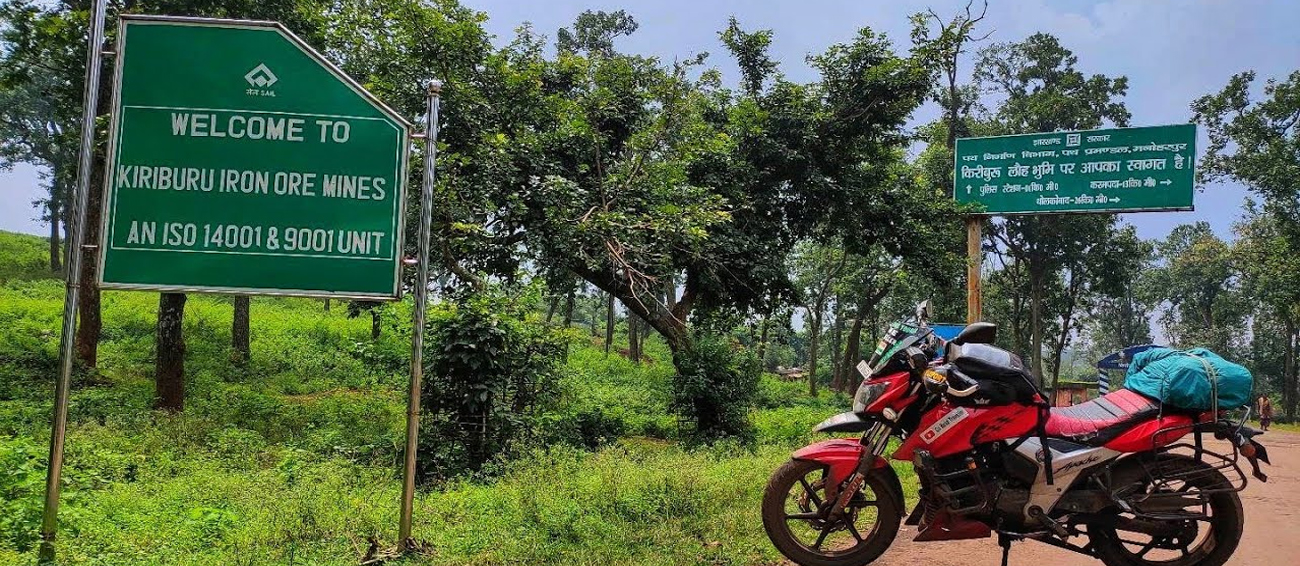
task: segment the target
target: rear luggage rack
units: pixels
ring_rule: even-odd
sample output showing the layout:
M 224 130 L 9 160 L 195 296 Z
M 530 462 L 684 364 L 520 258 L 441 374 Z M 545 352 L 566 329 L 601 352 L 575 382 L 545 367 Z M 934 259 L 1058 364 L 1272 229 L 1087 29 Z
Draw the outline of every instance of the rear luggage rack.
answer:
M 1238 425 L 1226 420 L 1218 420 L 1210 422 L 1198 422 L 1161 428 L 1152 437 L 1152 450 L 1155 454 L 1155 461 L 1143 466 L 1154 486 L 1179 481 L 1186 482 L 1218 473 L 1228 480 L 1229 485 L 1221 488 L 1211 488 L 1199 487 L 1196 495 L 1203 499 L 1216 493 L 1243 491 L 1249 481 L 1238 464 L 1240 453 L 1238 446 L 1230 441 L 1231 453 L 1221 453 L 1205 448 L 1203 436 L 1207 431 L 1219 438 L 1226 438 Z M 1194 469 L 1178 469 L 1172 463 L 1179 460 L 1161 457 L 1176 451 L 1189 452 L 1191 457 L 1209 467 Z M 1180 431 L 1184 434 L 1189 430 L 1194 436 L 1193 441 L 1160 446 L 1160 440 Z M 1188 495 L 1181 493 L 1162 493 L 1149 495 L 1147 500 L 1182 498 Z

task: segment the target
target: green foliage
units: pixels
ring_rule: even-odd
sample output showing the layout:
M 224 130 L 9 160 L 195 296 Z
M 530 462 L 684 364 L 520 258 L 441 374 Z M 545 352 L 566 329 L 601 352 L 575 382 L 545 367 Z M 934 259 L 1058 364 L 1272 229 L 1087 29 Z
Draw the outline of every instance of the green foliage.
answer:
M 29 550 L 38 539 L 41 514 L 41 496 L 44 492 L 44 466 L 39 457 L 41 450 L 36 446 L 20 439 L 8 440 L 0 437 L 0 548 L 11 547 L 21 552 Z
M 1185 348 L 1200 345 L 1230 357 L 1245 338 L 1241 332 L 1250 306 L 1236 285 L 1237 272 L 1236 255 L 1229 244 L 1214 234 L 1207 222 L 1176 226 L 1168 237 L 1156 245 L 1157 254 L 1163 261 L 1161 265 L 1144 273 L 1143 288 L 1147 296 L 1158 301 L 1168 301 L 1171 307 L 1159 317 L 1165 333 L 1173 344 Z
M 1300 174 L 1300 158 L 1296 150 L 1300 145 L 1300 134 L 1294 127 L 1300 107 L 1300 71 L 1294 71 L 1284 79 L 1268 79 L 1264 85 L 1261 98 L 1252 101 L 1251 87 L 1257 77 L 1255 71 L 1247 71 L 1233 76 L 1221 92 L 1199 98 L 1191 104 L 1194 120 L 1206 127 L 1210 143 L 1198 173 L 1198 180 L 1205 183 L 1226 179 L 1238 180 L 1267 200 L 1268 205 L 1281 207 L 1292 213 L 1300 206 L 1300 193 L 1295 186 L 1295 180 Z
M 677 424 L 670 410 L 672 378 L 675 371 L 665 346 L 656 341 L 648 351 L 656 361 L 637 364 L 620 355 L 605 355 L 602 348 L 595 345 L 576 345 L 571 348 L 562 380 L 563 407 L 556 409 L 556 435 L 586 422 L 593 426 L 603 422 L 602 427 L 622 430 L 624 435 L 667 439 L 675 436 Z M 580 438 L 565 435 L 562 439 L 575 445 L 592 447 L 592 437 L 585 435 Z
M 38 237 L 4 231 L 0 230 L 0 285 L 14 281 L 47 279 L 59 277 L 58 273 L 50 272 L 49 265 L 48 241 Z
M 423 402 L 429 414 L 421 433 L 421 473 L 425 478 L 446 477 L 466 470 L 477 471 L 487 463 L 500 457 L 517 443 L 532 436 L 535 418 L 555 401 L 565 346 L 564 336 L 548 325 L 539 324 L 529 307 L 532 301 L 517 294 L 518 289 L 493 287 L 447 304 L 430 317 Z
M 759 361 L 751 352 L 736 348 L 723 336 L 697 334 L 689 347 L 677 353 L 675 363 L 678 371 L 673 380 L 673 408 L 696 425 L 691 435 L 698 441 L 710 442 L 727 437 L 753 439 L 753 430 L 748 418 L 749 409 L 754 405 L 760 371 Z

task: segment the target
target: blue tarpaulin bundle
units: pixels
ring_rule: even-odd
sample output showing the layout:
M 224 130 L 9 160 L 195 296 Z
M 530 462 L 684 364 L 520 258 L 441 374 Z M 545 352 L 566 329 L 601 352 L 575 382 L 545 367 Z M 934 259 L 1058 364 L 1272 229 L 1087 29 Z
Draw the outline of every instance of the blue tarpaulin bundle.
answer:
M 1209 350 L 1198 348 L 1183 351 L 1166 348 L 1152 348 L 1135 355 L 1128 371 L 1124 386 L 1174 407 L 1191 410 L 1212 410 L 1213 391 L 1217 388 L 1211 382 L 1212 378 L 1217 386 L 1218 409 L 1236 409 L 1249 403 L 1254 382 L 1249 371 L 1241 365 L 1228 361 Z

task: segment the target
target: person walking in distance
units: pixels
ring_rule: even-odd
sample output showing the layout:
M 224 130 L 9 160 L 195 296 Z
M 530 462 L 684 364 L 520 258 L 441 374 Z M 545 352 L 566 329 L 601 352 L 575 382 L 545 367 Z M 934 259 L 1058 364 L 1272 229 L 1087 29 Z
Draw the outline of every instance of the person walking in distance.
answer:
M 1261 395 L 1257 402 L 1257 409 L 1259 416 L 1261 427 L 1263 431 L 1268 431 L 1273 417 L 1273 408 L 1270 400 L 1266 395 Z

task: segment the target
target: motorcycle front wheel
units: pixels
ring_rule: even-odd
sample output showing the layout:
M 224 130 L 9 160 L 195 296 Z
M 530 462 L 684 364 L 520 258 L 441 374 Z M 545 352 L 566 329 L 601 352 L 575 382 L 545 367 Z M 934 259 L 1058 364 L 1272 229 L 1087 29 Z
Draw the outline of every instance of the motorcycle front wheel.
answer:
M 880 474 L 869 474 L 862 486 L 839 516 L 831 517 L 830 512 L 834 502 L 828 500 L 826 493 L 828 470 L 825 465 L 809 461 L 791 460 L 778 469 L 769 480 L 762 503 L 762 516 L 765 529 L 774 546 L 785 556 L 801 566 L 861 566 L 876 560 L 892 543 L 899 529 L 902 511 L 890 493 L 890 486 Z

